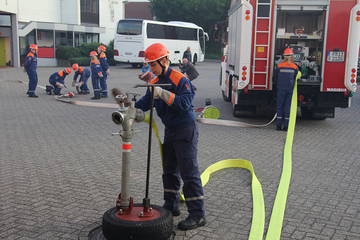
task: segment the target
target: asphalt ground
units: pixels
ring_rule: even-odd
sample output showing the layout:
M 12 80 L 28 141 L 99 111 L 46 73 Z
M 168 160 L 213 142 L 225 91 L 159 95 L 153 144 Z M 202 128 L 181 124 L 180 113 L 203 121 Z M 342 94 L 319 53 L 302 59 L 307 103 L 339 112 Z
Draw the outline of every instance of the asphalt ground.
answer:
M 26 95 L 28 79 L 22 68 L 6 68 L 0 70 L 0 239 L 86 239 L 91 230 L 100 226 L 103 213 L 113 207 L 121 187 L 121 137 L 110 135 L 122 129 L 111 121 L 111 114 L 115 109 L 86 107 L 68 104 L 54 100 L 54 95 L 49 96 L 39 86 L 35 92 L 40 98 L 30 98 Z M 323 120 L 304 120 L 298 112 L 292 154 L 292 175 L 283 224 L 281 239 L 360 239 L 360 187 L 359 137 L 360 133 L 360 96 L 356 92 L 352 98 L 352 107 L 347 109 L 336 109 L 335 118 Z M 244 159 L 251 162 L 263 189 L 266 215 L 265 234 L 268 226 L 282 168 L 283 149 L 286 136 L 285 132 L 275 131 L 275 122 L 264 128 L 242 128 L 221 126 L 198 123 L 200 132 L 198 160 L 201 173 L 212 164 L 225 159 Z M 182 215 L 174 218 L 174 240 L 191 239 L 248 239 L 252 217 L 251 173 L 246 169 L 235 168 L 222 170 L 212 174 L 209 182 L 204 188 L 207 226 L 185 232 L 177 229 L 176 224 L 187 217 L 186 204 L 181 204 Z M 206 99 L 210 98 L 213 106 L 220 110 L 220 119 L 239 121 L 255 124 L 264 124 L 270 121 L 275 113 L 274 109 L 265 108 L 254 118 L 233 118 L 231 104 L 223 101 L 219 84 L 220 62 L 206 61 L 195 66 L 201 75 L 193 82 L 197 88 L 194 104 L 195 108 L 204 107 Z M 140 203 L 145 196 L 148 135 L 148 124 L 136 123 L 133 129 L 141 132 L 134 135 L 132 145 L 130 190 L 135 203 Z M 142 83 L 135 75 L 141 71 L 126 64 L 111 66 L 111 74 L 108 79 L 108 88 L 118 87 L 123 91 L 134 91 L 144 94 L 146 89 L 141 88 L 133 89 L 134 85 Z M 157 140 L 153 136 L 152 143 L 149 197 L 152 204 L 162 205 L 162 170 Z M 63 69 L 58 67 L 38 67 L 39 85 L 47 85 L 50 74 Z M 89 79 L 91 95 L 77 95 L 72 100 L 89 101 L 93 94 Z M 69 90 L 76 90 L 71 87 L 73 73 L 64 80 Z M 159 119 L 155 117 L 162 140 L 164 128 Z M 115 103 L 114 98 L 110 97 L 95 102 Z

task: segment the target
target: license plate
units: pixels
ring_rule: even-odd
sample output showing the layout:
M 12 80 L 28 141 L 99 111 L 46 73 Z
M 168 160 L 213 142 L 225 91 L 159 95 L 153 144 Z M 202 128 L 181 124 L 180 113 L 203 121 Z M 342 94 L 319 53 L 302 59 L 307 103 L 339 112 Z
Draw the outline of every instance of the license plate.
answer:
M 132 53 L 130 52 L 125 52 L 125 55 L 132 55 Z
M 328 51 L 327 56 L 327 62 L 344 62 L 345 58 L 345 51 Z

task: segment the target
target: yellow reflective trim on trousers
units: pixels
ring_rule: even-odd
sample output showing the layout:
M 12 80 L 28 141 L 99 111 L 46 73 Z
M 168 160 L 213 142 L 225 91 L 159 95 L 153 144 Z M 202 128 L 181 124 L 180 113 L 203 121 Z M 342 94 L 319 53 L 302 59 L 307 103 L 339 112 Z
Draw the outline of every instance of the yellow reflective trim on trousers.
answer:
M 284 215 L 286 203 L 291 176 L 292 164 L 292 148 L 295 126 L 297 106 L 297 84 L 295 84 L 291 102 L 290 119 L 284 148 L 283 165 L 282 172 L 277 192 L 274 203 L 270 221 L 266 237 L 266 240 L 276 240 L 280 239 Z M 201 175 L 202 184 L 204 187 L 209 180 L 211 174 L 222 169 L 231 168 L 235 167 L 248 169 L 252 175 L 252 187 L 253 209 L 253 214 L 251 227 L 249 237 L 250 240 L 262 240 L 264 231 L 265 221 L 265 209 L 263 193 L 261 185 L 256 176 L 251 162 L 241 159 L 229 159 L 217 162 L 209 166 Z M 162 162 L 163 163 L 162 143 L 159 137 L 158 130 L 155 121 L 153 120 L 152 128 L 158 139 Z M 144 122 L 149 123 L 151 119 L 147 113 Z M 186 200 L 179 190 L 179 192 L 181 201 Z

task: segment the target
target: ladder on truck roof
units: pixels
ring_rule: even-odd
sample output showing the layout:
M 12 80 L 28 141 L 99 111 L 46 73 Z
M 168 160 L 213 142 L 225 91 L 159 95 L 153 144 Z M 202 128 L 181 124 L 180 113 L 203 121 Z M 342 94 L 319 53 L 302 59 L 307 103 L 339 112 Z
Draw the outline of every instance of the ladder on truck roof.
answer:
M 271 0 L 257 0 L 256 3 L 257 4 L 255 16 L 255 23 L 254 46 L 253 53 L 252 76 L 252 88 L 268 88 L 269 70 L 270 64 L 269 60 L 270 48 L 270 37 L 272 6 Z

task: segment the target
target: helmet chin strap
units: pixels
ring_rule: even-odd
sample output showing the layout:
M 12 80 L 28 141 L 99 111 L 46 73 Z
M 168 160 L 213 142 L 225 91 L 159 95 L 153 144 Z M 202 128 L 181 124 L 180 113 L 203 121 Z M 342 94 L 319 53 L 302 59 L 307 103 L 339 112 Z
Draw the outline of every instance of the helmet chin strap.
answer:
M 160 61 L 162 59 L 157 59 L 159 60 L 156 60 L 161 67 L 162 68 L 162 72 L 160 76 L 164 76 L 165 72 L 165 66 L 162 65 Z

